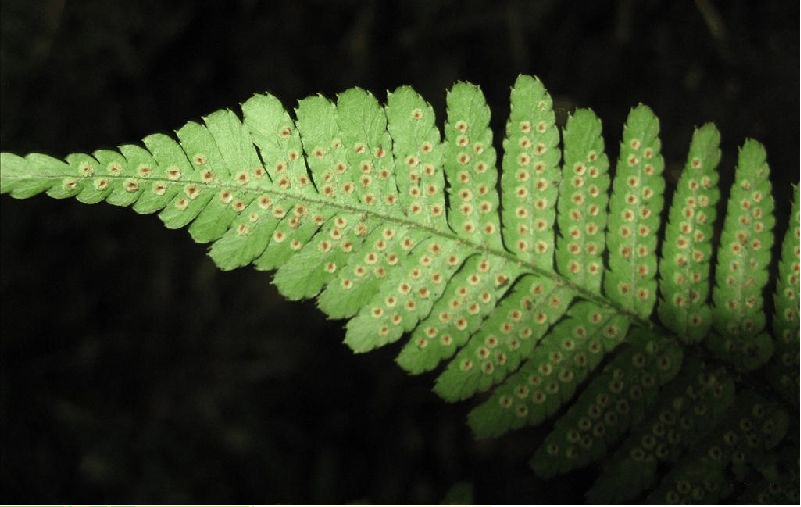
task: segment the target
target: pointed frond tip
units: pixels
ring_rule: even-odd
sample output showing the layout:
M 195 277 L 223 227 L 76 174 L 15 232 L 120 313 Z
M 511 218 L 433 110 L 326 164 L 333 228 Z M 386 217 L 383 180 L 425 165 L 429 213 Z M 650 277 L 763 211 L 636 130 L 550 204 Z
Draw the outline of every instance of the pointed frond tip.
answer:
M 621 495 L 602 484 L 591 492 L 595 499 L 629 500 L 654 484 L 653 467 L 694 453 L 690 438 L 719 424 L 703 414 L 724 415 L 738 395 L 732 379 L 771 363 L 770 383 L 792 403 L 798 404 L 799 274 L 798 191 L 795 186 L 790 226 L 781 245 L 781 260 L 771 258 L 775 210 L 765 149 L 751 139 L 741 147 L 719 239 L 715 244 L 721 135 L 711 123 L 694 131 L 683 172 L 668 204 L 658 118 L 645 104 L 632 108 L 623 130 L 618 159 L 611 173 L 600 120 L 590 109 L 577 109 L 562 131 L 556 126 L 552 98 L 538 77 L 520 76 L 510 90 L 510 111 L 498 156 L 490 126 L 490 110 L 479 86 L 459 82 L 447 93 L 447 116 L 440 128 L 431 106 L 408 85 L 387 94 L 386 104 L 361 88 L 348 89 L 333 100 L 318 95 L 303 99 L 289 112 L 275 96 L 259 93 L 242 104 L 241 115 L 224 109 L 181 127 L 174 137 L 155 133 L 138 144 L 69 155 L 63 161 L 43 154 L 0 154 L 0 192 L 22 200 L 39 194 L 130 207 L 138 213 L 158 213 L 167 228 L 186 228 L 223 271 L 249 265 L 261 270 L 275 270 L 274 284 L 287 299 L 317 298 L 318 307 L 331 318 L 348 319 L 344 343 L 359 353 L 402 340 L 396 362 L 412 375 L 439 369 L 434 391 L 447 401 L 463 400 L 489 390 L 486 400 L 470 413 L 468 421 L 477 437 L 492 437 L 563 414 L 531 464 L 544 477 L 602 460 L 610 449 L 619 449 L 606 472 L 637 470 L 629 479 L 632 495 Z M 781 438 L 782 407 L 770 404 L 769 415 L 758 419 Z M 675 470 L 677 481 L 697 475 L 696 464 L 683 464 Z M 778 281 L 770 281 L 771 262 L 778 262 Z M 751 406 L 763 406 L 756 395 L 745 394 Z M 764 288 L 776 288 L 766 301 Z

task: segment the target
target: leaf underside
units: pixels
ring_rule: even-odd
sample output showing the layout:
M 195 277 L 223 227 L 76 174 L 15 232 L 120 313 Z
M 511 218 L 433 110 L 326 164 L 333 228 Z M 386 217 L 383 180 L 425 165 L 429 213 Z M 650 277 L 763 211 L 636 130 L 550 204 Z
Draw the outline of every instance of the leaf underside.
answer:
M 187 228 L 195 242 L 210 243 L 209 254 L 224 271 L 252 264 L 259 270 L 275 270 L 274 285 L 289 300 L 317 297 L 318 307 L 332 318 L 347 319 L 345 344 L 360 353 L 406 338 L 396 362 L 412 375 L 441 368 L 433 390 L 448 402 L 491 390 L 490 396 L 467 417 L 477 437 L 492 437 L 541 422 L 569 406 L 531 462 L 535 471 L 545 477 L 604 459 L 602 475 L 588 498 L 600 502 L 631 501 L 650 489 L 650 501 L 716 501 L 727 496 L 726 477 L 761 469 L 769 453 L 787 432 L 787 414 L 780 401 L 737 386 L 734 379 L 770 364 L 769 381 L 788 403 L 798 406 L 799 282 L 798 188 L 794 189 L 790 226 L 782 244 L 771 318 L 766 317 L 764 296 L 773 245 L 774 208 L 764 147 L 750 139 L 741 148 L 718 245 L 712 245 L 718 200 L 719 133 L 712 123 L 696 129 L 673 200 L 664 210 L 665 185 L 658 118 L 643 104 L 630 110 L 613 172 L 604 149 L 601 122 L 590 109 L 575 110 L 560 133 L 547 89 L 536 77 L 519 76 L 512 89 L 501 158 L 496 155 L 488 107 L 479 87 L 459 82 L 448 93 L 444 130 L 437 127 L 432 107 L 410 87 L 399 87 L 382 106 L 371 93 L 355 88 L 339 94 L 335 103 L 319 95 L 301 100 L 292 117 L 273 95 L 255 95 L 242 105 L 242 118 L 225 109 L 179 128 L 175 138 L 158 133 L 144 138 L 143 144 L 56 159 L 45 155 L 1 153 L 2 192 L 21 199 L 38 194 L 132 207 L 137 213 L 158 213 L 168 228 Z M 670 463 L 671 473 L 656 485 L 656 466 Z

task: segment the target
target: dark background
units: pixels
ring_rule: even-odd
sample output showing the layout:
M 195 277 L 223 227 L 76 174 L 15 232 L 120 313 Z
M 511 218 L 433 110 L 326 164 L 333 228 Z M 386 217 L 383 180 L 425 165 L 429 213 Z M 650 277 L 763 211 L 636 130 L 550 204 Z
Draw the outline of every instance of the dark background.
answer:
M 250 269 L 221 273 L 184 231 L 167 231 L 157 218 L 106 205 L 89 206 L 41 197 L 19 202 L 2 196 L 0 303 L 0 500 L 4 503 L 246 503 L 439 502 L 456 480 L 474 481 L 477 503 L 552 503 L 581 501 L 593 469 L 547 483 L 536 480 L 526 464 L 545 430 L 531 428 L 491 442 L 474 442 L 463 420 L 472 403 L 446 405 L 429 391 L 434 376 L 408 377 L 392 362 L 398 345 L 357 357 L 343 345 L 342 322 L 328 322 L 311 302 L 285 302 L 269 284 L 270 276 Z M 643 101 L 660 117 L 669 180 L 681 169 L 693 127 L 714 120 L 723 134 L 723 181 L 734 165 L 737 146 L 748 136 L 764 142 L 772 168 L 779 216 L 788 212 L 788 182 L 797 181 L 799 164 L 799 9 L 797 1 L 504 1 L 456 0 L 259 2 L 255 0 L 207 1 L 1 0 L 0 142 L 3 151 L 47 153 L 56 156 L 133 142 L 152 132 L 169 132 L 218 108 L 235 107 L 255 92 L 271 91 L 291 109 L 299 98 L 319 92 L 331 97 L 354 84 L 373 91 L 383 101 L 387 89 L 410 83 L 443 115 L 445 91 L 457 79 L 480 83 L 494 112 L 493 127 L 501 133 L 508 110 L 508 89 L 519 72 L 539 75 L 561 109 L 591 106 L 603 120 L 610 159 L 616 160 L 620 129 L 630 107 Z

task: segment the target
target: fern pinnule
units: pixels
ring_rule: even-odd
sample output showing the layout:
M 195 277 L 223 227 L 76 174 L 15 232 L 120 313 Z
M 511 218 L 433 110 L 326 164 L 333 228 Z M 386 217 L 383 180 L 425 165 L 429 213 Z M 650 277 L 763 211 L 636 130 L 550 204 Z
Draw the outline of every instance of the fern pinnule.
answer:
M 498 210 L 496 154 L 492 143 L 493 137 L 489 126 L 490 112 L 480 88 L 468 83 L 456 83 L 446 96 L 447 116 L 444 131 L 445 135 L 444 168 L 449 185 L 447 190 L 450 203 L 448 207 L 448 222 L 452 230 L 461 238 L 494 249 L 502 249 L 501 233 Z
M 799 190 L 797 185 L 793 185 L 793 200 L 790 215 L 790 224 L 782 243 L 780 260 L 778 270 L 778 281 L 773 299 L 775 311 L 772 321 L 776 350 L 768 369 L 771 381 L 782 396 L 797 408 L 799 404 L 799 296 L 801 288 L 799 277 L 800 266 L 799 243 L 800 232 L 799 223 Z
M 773 353 L 773 340 L 765 329 L 766 322 L 762 292 L 768 280 L 768 271 L 773 241 L 773 200 L 765 151 L 761 144 L 749 138 L 740 149 L 739 156 L 717 253 L 716 283 L 713 292 L 713 324 L 714 332 L 710 333 L 707 346 L 721 358 L 742 369 L 751 370 L 764 364 Z
M 609 180 L 608 169 L 608 159 L 604 151 L 604 143 L 601 133 L 601 122 L 593 112 L 587 109 L 579 109 L 569 118 L 563 134 L 564 164 L 557 207 L 557 223 L 561 234 L 557 237 L 556 262 L 557 272 L 577 285 L 593 293 L 599 293 L 604 272 L 602 258 L 606 246 L 604 238 L 607 219 L 607 209 Z
M 714 124 L 708 123 L 696 130 L 692 137 L 686 165 L 680 177 L 669 212 L 662 245 L 662 254 L 659 265 L 661 298 L 658 308 L 660 321 L 686 343 L 696 343 L 705 337 L 711 325 L 711 310 L 707 302 L 709 290 L 710 264 L 715 211 L 719 198 L 717 167 L 720 159 L 720 135 Z
M 555 242 L 553 227 L 556 209 L 554 205 L 557 200 L 562 172 L 559 166 L 561 151 L 559 147 L 559 131 L 556 126 L 551 96 L 538 78 L 520 75 L 510 93 L 510 115 L 506 125 L 506 135 L 503 142 L 503 170 L 501 175 L 503 236 L 506 249 L 525 262 L 552 271 Z
M 392 148 L 396 163 L 396 181 L 400 203 L 408 219 L 435 230 L 444 231 L 448 230 L 445 209 L 445 180 L 442 168 L 444 145 L 441 141 L 440 131 L 435 122 L 434 110 L 422 97 L 409 86 L 403 86 L 392 92 L 388 93 L 386 109 L 388 124 L 388 131 L 392 138 Z
M 665 183 L 662 175 L 664 164 L 661 153 L 661 145 L 658 120 L 648 106 L 640 105 L 630 111 L 624 128 L 609 207 L 609 219 L 607 241 L 609 247 L 608 262 L 609 267 L 604 277 L 604 291 L 609 298 L 616 301 L 623 307 L 646 319 L 651 314 L 656 297 L 656 250 Z

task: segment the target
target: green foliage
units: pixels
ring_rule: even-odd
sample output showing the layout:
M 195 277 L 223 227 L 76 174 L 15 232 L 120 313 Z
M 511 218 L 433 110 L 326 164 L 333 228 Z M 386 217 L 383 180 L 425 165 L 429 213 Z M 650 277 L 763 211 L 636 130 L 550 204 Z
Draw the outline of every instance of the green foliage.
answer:
M 510 114 L 503 143 L 502 172 L 497 169 L 488 107 L 478 86 L 459 82 L 449 91 L 443 142 L 430 105 L 408 86 L 389 93 L 385 107 L 363 89 L 349 89 L 332 102 L 320 95 L 300 100 L 293 119 L 274 96 L 256 95 L 242 105 L 243 118 L 221 110 L 177 130 L 176 139 L 159 133 L 145 138 L 143 147 L 133 145 L 68 156 L 65 162 L 43 155 L 1 153 L 1 191 L 19 199 L 39 194 L 132 207 L 137 213 L 158 213 L 168 228 L 187 227 L 194 241 L 211 244 L 208 253 L 222 270 L 253 264 L 259 270 L 277 270 L 273 282 L 289 300 L 316 297 L 320 309 L 332 318 L 347 318 L 345 344 L 361 353 L 408 337 L 396 359 L 412 375 L 442 367 L 433 390 L 446 400 L 457 401 L 494 389 L 467 417 L 476 437 L 495 437 L 562 413 L 530 464 L 544 478 L 599 461 L 603 471 L 588 496 L 592 502 L 648 501 L 716 501 L 729 498 L 787 498 L 798 478 L 797 463 L 774 449 L 798 446 L 788 441 L 789 411 L 798 406 L 799 285 L 798 188 L 794 192 L 790 229 L 783 239 L 771 313 L 762 295 L 770 281 L 774 210 L 765 150 L 751 139 L 742 146 L 717 248 L 719 134 L 711 123 L 697 129 L 664 224 L 661 220 L 665 189 L 658 119 L 646 105 L 633 108 L 627 120 L 614 173 L 610 174 L 599 119 L 588 109 L 577 110 L 567 121 L 560 150 L 551 97 L 537 78 L 520 76 L 512 89 Z
M 662 298 L 658 310 L 660 320 L 685 343 L 696 343 L 705 337 L 711 324 L 711 308 L 707 301 L 709 289 L 710 265 L 715 210 L 719 199 L 717 166 L 720 159 L 720 135 L 713 124 L 705 124 L 693 134 L 687 162 L 681 175 L 670 210 L 664 236 L 662 258 L 659 266 Z
M 473 486 L 471 483 L 461 481 L 455 484 L 449 489 L 442 503 L 445 505 L 466 505 L 474 503 Z

